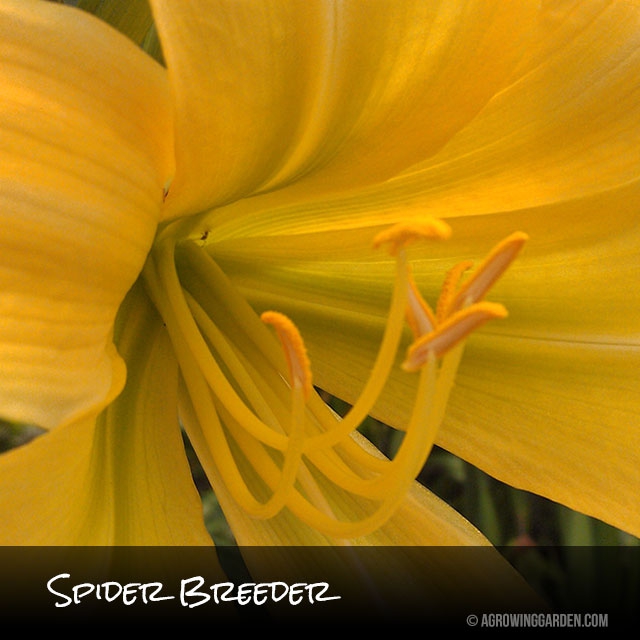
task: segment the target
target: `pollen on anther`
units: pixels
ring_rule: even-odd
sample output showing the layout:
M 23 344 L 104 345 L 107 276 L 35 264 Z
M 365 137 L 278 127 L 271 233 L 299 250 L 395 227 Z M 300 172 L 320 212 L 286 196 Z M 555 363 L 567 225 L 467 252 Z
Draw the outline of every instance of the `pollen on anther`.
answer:
M 482 299 L 488 291 L 513 262 L 528 239 L 528 235 L 523 232 L 514 232 L 495 246 L 477 269 L 461 287 L 455 295 L 451 297 L 447 305 L 448 314 L 463 308 L 466 304 L 472 304 Z
M 394 257 L 400 249 L 417 240 L 427 238 L 448 239 L 451 234 L 451 228 L 447 223 L 437 218 L 431 217 L 422 218 L 398 223 L 380 232 L 374 237 L 373 244 L 373 248 L 378 248 L 384 244 L 389 244 L 389 253 Z
M 302 391 L 305 399 L 308 399 L 312 391 L 312 376 L 310 363 L 303 340 L 295 324 L 284 314 L 274 311 L 264 311 L 260 317 L 264 323 L 273 326 L 283 347 L 289 370 L 291 387 Z
M 407 350 L 407 356 L 402 365 L 403 370 L 411 372 L 418 371 L 427 361 L 429 354 L 433 353 L 436 357 L 440 357 L 460 342 L 467 338 L 469 334 L 491 319 L 505 318 L 507 314 L 506 308 L 501 304 L 486 302 L 480 302 L 464 309 L 449 317 L 432 332 L 424 335 L 413 343 Z

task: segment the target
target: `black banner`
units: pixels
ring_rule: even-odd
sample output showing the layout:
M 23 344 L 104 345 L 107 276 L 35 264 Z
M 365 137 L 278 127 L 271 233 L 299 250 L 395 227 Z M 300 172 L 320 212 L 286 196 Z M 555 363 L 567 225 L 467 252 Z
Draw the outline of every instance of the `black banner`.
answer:
M 639 547 L 555 548 L 511 548 L 403 547 L 237 548 L 163 548 L 0 547 L 0 618 L 5 622 L 45 622 L 49 625 L 87 625 L 101 629 L 113 624 L 145 627 L 210 623 L 238 628 L 247 625 L 306 623 L 349 626 L 421 624 L 426 628 L 551 628 L 570 627 L 612 629 L 637 628 L 639 603 L 640 555 Z M 498 554 L 508 559 L 509 565 L 500 561 Z

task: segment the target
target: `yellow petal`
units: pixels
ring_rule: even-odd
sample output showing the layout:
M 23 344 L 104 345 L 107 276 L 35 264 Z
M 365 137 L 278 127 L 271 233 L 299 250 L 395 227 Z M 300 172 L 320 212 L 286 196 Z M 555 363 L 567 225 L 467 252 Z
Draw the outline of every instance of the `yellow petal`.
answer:
M 487 101 L 509 81 L 536 20 L 537 3 L 526 0 L 510 3 L 402 1 L 333 3 L 320 0 L 275 3 L 204 0 L 176 5 L 165 0 L 151 2 L 174 92 L 177 115 L 177 173 L 168 201 L 168 215 L 194 212 L 261 190 L 273 189 L 298 179 L 301 194 L 348 188 L 387 178 L 434 153 L 483 108 Z
M 441 433 L 440 444 L 512 486 L 533 492 L 609 523 L 636 536 L 640 536 L 640 509 L 637 502 L 640 474 L 638 461 L 640 457 L 637 373 L 640 367 L 640 355 L 637 345 L 622 342 L 618 344 L 582 343 L 578 341 L 528 338 L 487 337 L 479 340 L 467 353 L 458 377 L 458 386 L 453 392 L 448 416 Z
M 637 3 L 569 0 L 543 3 L 523 57 L 508 86 L 495 94 L 478 115 L 470 119 L 437 153 L 425 153 L 421 161 L 392 180 L 357 190 L 353 195 L 319 203 L 304 191 L 304 184 L 229 206 L 216 212 L 216 234 L 240 235 L 305 232 L 379 224 L 387 226 L 408 217 L 407 207 L 441 218 L 505 212 L 575 199 L 629 184 L 638 177 L 637 147 L 640 142 L 640 104 L 637 79 L 640 74 L 640 10 Z M 412 143 L 407 138 L 390 136 L 379 146 L 387 150 Z M 479 76 L 461 78 L 461 84 L 471 89 L 485 80 Z M 516 7 L 517 1 L 494 5 Z
M 104 496 L 101 487 L 105 471 L 99 467 L 105 460 L 93 459 L 93 442 L 97 436 L 95 417 L 74 422 L 39 437 L 35 441 L 0 455 L 0 508 L 2 512 L 2 527 L 0 531 L 0 540 L 3 545 L 74 545 L 78 544 L 109 545 L 113 538 L 112 501 L 102 502 Z
M 422 200 L 434 215 L 455 215 L 510 210 L 580 197 L 593 192 L 617 187 L 637 178 L 638 168 L 634 151 L 640 139 L 640 108 L 638 78 L 640 70 L 640 8 L 636 3 L 600 1 L 572 2 L 543 2 L 537 33 L 512 84 L 493 99 L 482 112 L 439 153 L 414 168 L 400 182 L 421 184 Z
M 10 545 L 211 545 L 211 539 L 203 524 L 201 501 L 192 480 L 177 420 L 177 365 L 171 346 L 160 321 L 143 294 L 136 288 L 126 302 L 120 317 L 119 348 L 130 364 L 128 380 L 123 393 L 96 419 L 75 422 L 52 431 L 21 447 L 0 456 L 0 511 L 2 515 L 0 544 Z
M 111 334 L 116 311 L 140 271 L 154 235 L 162 202 L 162 189 L 171 169 L 171 126 L 167 83 L 163 70 L 127 39 L 86 13 L 53 3 L 8 0 L 0 8 L 0 126 L 2 141 L 0 152 L 0 251 L 2 255 L 0 283 L 0 413 L 7 419 L 50 427 L 78 417 L 102 401 L 111 388 L 123 385 L 123 368 L 113 348 Z

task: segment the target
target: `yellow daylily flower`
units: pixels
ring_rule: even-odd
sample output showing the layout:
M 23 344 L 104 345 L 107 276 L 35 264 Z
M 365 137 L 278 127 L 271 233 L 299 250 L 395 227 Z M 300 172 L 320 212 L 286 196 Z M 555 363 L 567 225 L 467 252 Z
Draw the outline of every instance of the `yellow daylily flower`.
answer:
M 435 442 L 506 482 L 540 494 L 640 535 L 637 364 L 638 301 L 626 292 L 637 267 L 639 172 L 634 153 L 640 134 L 638 91 L 640 7 L 633 3 L 528 1 L 251 2 L 150 0 L 166 68 L 124 36 L 85 12 L 36 0 L 4 0 L 0 5 L 0 145 L 2 280 L 0 288 L 0 410 L 4 419 L 47 428 L 48 433 L 0 457 L 0 541 L 4 544 L 211 545 L 180 438 L 183 425 L 240 545 L 489 545 L 477 529 L 414 480 Z M 389 462 L 355 428 L 369 413 L 406 432 L 399 454 Z M 325 406 L 313 385 L 354 404 L 342 421 Z M 481 257 L 496 247 L 467 280 L 459 284 L 467 259 Z M 434 313 L 421 297 L 433 299 L 445 281 Z M 403 330 L 406 312 L 414 339 Z

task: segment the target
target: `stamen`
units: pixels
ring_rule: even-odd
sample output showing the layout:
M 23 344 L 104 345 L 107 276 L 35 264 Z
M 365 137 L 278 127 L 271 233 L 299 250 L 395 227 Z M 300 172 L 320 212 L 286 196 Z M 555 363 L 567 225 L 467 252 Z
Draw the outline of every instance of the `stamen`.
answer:
M 399 223 L 379 233 L 374 237 L 373 244 L 373 248 L 378 248 L 383 244 L 390 243 L 389 252 L 392 256 L 396 256 L 400 250 L 412 242 L 425 238 L 431 238 L 446 239 L 450 237 L 451 233 L 451 228 L 447 223 L 439 219 L 432 217 L 426 217 L 419 220 Z
M 446 309 L 447 316 L 470 304 L 477 302 L 482 299 L 487 292 L 515 259 L 525 243 L 528 239 L 528 235 L 522 232 L 515 232 L 496 245 L 478 268 L 450 301 Z
M 401 367 L 408 372 L 418 371 L 428 360 L 430 354 L 433 353 L 437 357 L 441 356 L 465 338 L 473 331 L 490 319 L 507 317 L 507 311 L 503 305 L 487 302 L 480 302 L 464 309 L 451 316 L 434 331 L 411 344 L 407 352 L 407 356 Z
M 281 313 L 273 311 L 266 311 L 261 314 L 261 320 L 266 324 L 272 325 L 276 331 L 281 342 L 286 356 L 291 380 L 292 388 L 302 390 L 305 399 L 308 399 L 312 391 L 312 375 L 308 356 L 303 341 L 297 328 L 290 319 Z

